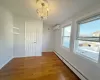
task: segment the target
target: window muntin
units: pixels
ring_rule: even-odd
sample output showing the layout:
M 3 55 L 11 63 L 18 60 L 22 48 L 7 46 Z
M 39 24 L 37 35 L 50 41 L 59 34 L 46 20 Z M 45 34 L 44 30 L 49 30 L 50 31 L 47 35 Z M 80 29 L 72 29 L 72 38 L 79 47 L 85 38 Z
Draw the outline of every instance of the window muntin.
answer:
M 62 31 L 63 31 L 62 38 L 62 45 L 67 48 L 71 47 L 70 46 L 70 39 L 71 29 L 71 25 L 64 27 Z
M 78 22 L 78 34 L 76 39 L 76 43 L 75 47 L 77 48 L 75 48 L 79 55 L 80 54 L 81 54 L 96 61 L 98 61 L 99 57 L 100 49 L 100 17 L 99 19 L 96 15 L 97 19 L 93 17 L 94 18 L 87 19 L 85 22 L 85 19 L 82 23 L 82 20 L 79 24 Z

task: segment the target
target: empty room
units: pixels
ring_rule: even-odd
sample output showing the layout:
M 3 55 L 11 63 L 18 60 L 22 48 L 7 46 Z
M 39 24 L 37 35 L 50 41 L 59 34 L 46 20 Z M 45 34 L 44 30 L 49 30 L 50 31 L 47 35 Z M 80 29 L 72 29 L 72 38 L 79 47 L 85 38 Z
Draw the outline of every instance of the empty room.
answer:
M 0 80 L 100 80 L 100 0 L 0 0 Z

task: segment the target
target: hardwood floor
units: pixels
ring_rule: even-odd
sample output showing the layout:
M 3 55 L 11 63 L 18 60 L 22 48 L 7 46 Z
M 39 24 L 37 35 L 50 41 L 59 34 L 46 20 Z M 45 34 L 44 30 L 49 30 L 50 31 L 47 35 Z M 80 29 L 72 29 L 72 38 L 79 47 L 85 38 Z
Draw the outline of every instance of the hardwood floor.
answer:
M 36 57 L 20 58 L 16 58 L 10 61 L 0 72 L 0 80 L 81 80 L 67 67 L 66 67 L 64 63 L 52 52 L 53 53 L 43 53 L 43 56 L 41 57 Z

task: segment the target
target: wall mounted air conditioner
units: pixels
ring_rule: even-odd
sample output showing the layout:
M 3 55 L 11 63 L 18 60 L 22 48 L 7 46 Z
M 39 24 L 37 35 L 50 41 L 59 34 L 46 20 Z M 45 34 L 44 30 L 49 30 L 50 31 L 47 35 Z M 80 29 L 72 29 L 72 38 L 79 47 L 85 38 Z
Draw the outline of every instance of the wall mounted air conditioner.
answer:
M 60 25 L 55 25 L 57 26 L 54 26 L 53 30 L 59 30 L 60 29 Z

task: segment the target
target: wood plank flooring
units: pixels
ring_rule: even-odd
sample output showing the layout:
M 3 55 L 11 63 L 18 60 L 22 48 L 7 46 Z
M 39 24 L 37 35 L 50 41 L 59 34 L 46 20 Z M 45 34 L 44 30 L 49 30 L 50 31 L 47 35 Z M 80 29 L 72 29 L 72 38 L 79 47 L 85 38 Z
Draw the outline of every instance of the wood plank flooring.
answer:
M 66 66 L 65 65 L 53 52 L 49 53 L 49 52 L 47 53 L 43 53 L 43 56 L 41 57 L 34 57 L 20 58 L 16 58 L 10 61 L 5 67 L 0 70 L 0 80 L 81 80 Z

